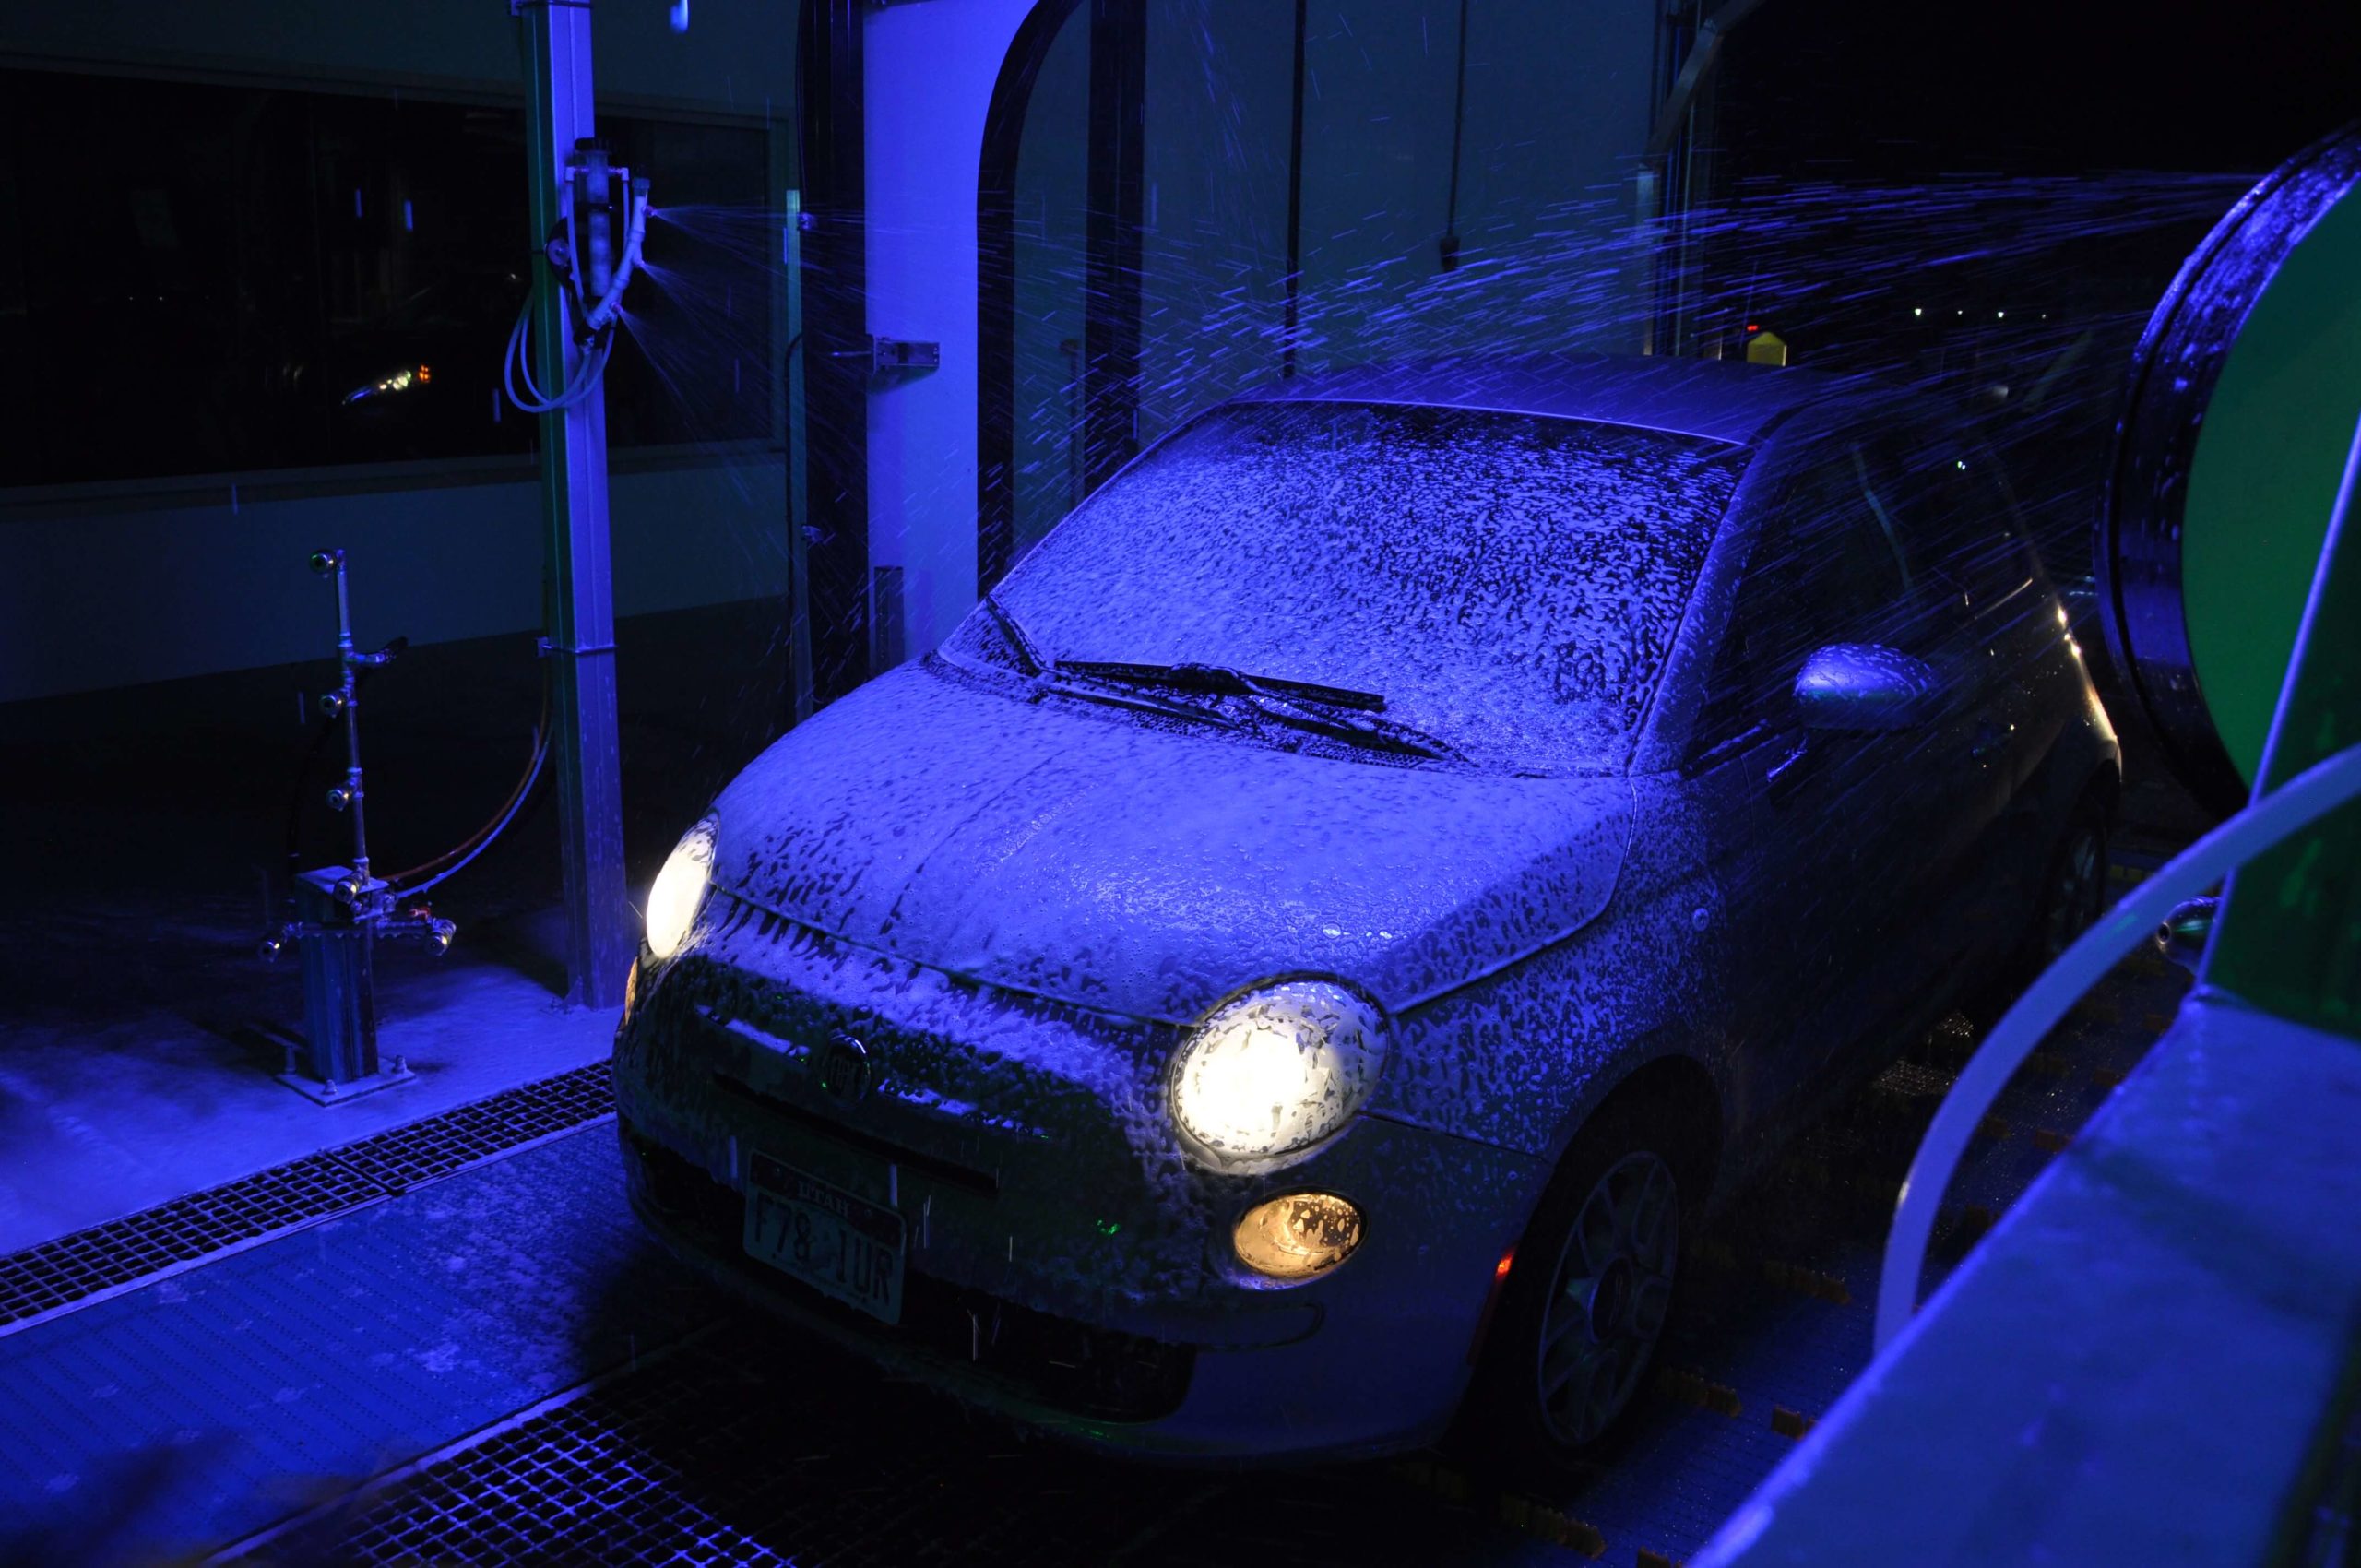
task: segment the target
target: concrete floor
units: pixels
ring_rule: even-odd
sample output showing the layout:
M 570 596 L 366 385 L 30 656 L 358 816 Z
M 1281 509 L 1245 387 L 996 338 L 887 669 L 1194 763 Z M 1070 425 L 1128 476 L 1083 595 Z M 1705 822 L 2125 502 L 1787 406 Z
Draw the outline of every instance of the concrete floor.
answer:
M 399 953 L 384 964 L 380 1047 L 383 1057 L 405 1056 L 413 1079 L 346 1104 L 324 1108 L 276 1081 L 286 1051 L 284 976 L 258 977 L 253 988 L 197 1010 L 147 1006 L 115 1011 L 104 1019 L 51 1016 L 12 1027 L 0 1070 L 0 1254 L 483 1098 L 501 1089 L 603 1058 L 611 1049 L 617 1011 L 568 1009 L 537 978 L 491 958 L 456 955 L 432 973 L 424 956 Z M 226 949 L 252 932 L 232 926 L 205 932 Z

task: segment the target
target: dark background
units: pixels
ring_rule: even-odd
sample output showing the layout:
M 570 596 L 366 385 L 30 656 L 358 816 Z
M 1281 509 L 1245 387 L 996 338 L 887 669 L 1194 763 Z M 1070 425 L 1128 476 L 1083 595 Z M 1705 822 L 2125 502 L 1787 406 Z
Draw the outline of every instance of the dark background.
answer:
M 1737 176 L 1828 173 L 1904 179 L 1983 169 L 2018 174 L 2070 174 L 2113 169 L 2262 173 L 2308 142 L 2361 113 L 2361 7 L 2340 0 L 1927 0 L 1884 5 L 1869 0 L 1770 0 L 1733 33 L 1723 77 L 1723 124 L 1743 129 L 1727 141 L 1727 157 Z
M 385 97 L 38 70 L 0 70 L 0 487 L 530 453 L 537 424 L 497 398 L 502 353 L 530 278 L 521 110 L 394 93 Z M 771 436 L 769 354 L 670 367 L 674 379 L 730 388 L 729 396 L 683 399 L 623 332 L 607 382 L 611 442 L 621 447 Z M 768 146 L 762 130 L 618 115 L 600 119 L 618 162 L 661 171 L 666 202 L 764 208 Z M 685 266 L 745 319 L 731 344 L 765 343 L 772 291 L 765 260 L 658 225 L 648 253 Z M 397 396 L 346 401 L 356 389 L 423 364 L 433 374 Z M 695 346 L 731 359 L 708 331 Z
M 2054 573 L 2069 584 L 2089 573 L 2089 540 L 2125 375 L 2141 331 L 2184 259 L 2251 182 L 2361 113 L 2361 6 L 2336 0 L 1981 0 L 1883 6 L 1866 0 L 1769 0 L 1731 32 L 1701 139 L 1713 193 L 1700 243 L 1700 346 L 1735 355 L 1758 327 L 1787 340 L 1791 363 L 1934 386 L 1984 414 Z

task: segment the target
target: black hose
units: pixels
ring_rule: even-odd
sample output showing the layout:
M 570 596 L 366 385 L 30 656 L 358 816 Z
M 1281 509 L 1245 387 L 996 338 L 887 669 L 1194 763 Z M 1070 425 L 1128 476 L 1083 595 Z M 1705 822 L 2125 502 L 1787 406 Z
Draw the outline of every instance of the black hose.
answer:
M 514 821 L 525 805 L 544 766 L 550 738 L 552 700 L 549 683 L 544 679 L 540 716 L 536 721 L 530 754 L 526 768 L 490 820 L 457 846 L 432 859 L 385 879 L 397 893 L 416 893 L 439 882 L 469 862 Z M 314 773 L 318 758 L 337 732 L 340 718 L 325 720 L 299 762 L 285 816 L 284 847 L 290 886 L 303 869 L 301 839 L 305 799 L 315 792 Z M 355 670 L 355 697 L 370 671 L 368 665 Z M 407 647 L 406 637 L 389 645 L 386 651 L 396 652 Z M 427 880 L 406 887 L 400 885 L 419 876 Z
M 539 779 L 545 762 L 550 739 L 551 702 L 549 683 L 545 679 L 540 714 L 535 728 L 532 748 L 525 771 L 492 816 L 466 840 L 437 857 L 386 878 L 398 893 L 421 892 L 464 866 L 503 832 L 522 808 Z M 410 879 L 421 877 L 426 880 L 412 884 Z

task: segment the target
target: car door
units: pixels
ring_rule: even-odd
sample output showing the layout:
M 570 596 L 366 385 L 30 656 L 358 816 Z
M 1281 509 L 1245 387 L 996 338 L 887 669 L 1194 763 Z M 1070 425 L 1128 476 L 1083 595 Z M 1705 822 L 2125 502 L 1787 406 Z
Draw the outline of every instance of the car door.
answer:
M 1951 702 L 1940 733 L 1928 736 L 1941 799 L 1928 818 L 1941 832 L 1930 839 L 1926 872 L 1930 909 L 1954 937 L 1954 957 L 1965 959 L 1979 944 L 2005 950 L 2018 933 L 2004 927 L 2019 917 L 2047 842 L 2009 840 L 2010 809 L 2041 759 L 2048 739 L 2027 687 L 2062 636 L 2055 597 L 2017 522 L 2014 504 L 1993 454 L 1963 433 L 1926 424 L 1891 432 L 1874 444 L 1871 460 L 1897 497 L 1895 510 L 1904 548 L 1920 565 L 1916 651 L 1937 667 Z
M 1823 440 L 1790 479 L 1754 538 L 1701 711 L 1688 769 L 1713 824 L 1711 859 L 1732 935 L 1731 999 L 1742 1048 L 1738 1078 L 1750 1112 L 1765 1110 L 1813 1087 L 1854 1043 L 1875 1037 L 1909 1008 L 1935 961 L 1914 904 L 1922 814 L 1932 781 L 1922 733 L 1835 734 L 1806 731 L 1791 698 L 1796 677 L 1813 650 L 1839 642 L 1892 645 L 1916 624 L 1915 582 L 1886 499 L 1875 485 L 1861 440 Z

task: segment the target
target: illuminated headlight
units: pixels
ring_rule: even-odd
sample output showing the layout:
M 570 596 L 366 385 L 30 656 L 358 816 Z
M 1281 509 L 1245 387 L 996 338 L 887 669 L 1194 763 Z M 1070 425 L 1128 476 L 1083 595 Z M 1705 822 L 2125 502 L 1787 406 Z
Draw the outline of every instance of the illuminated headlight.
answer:
M 688 933 L 708 889 L 714 855 L 715 824 L 709 817 L 694 826 L 676 846 L 660 871 L 651 889 L 647 909 L 646 933 L 650 953 L 658 960 L 668 959 L 679 950 Z
M 1269 1169 L 1322 1144 L 1347 1124 L 1374 1086 L 1384 1059 L 1383 1022 L 1372 1006 L 1339 985 L 1317 981 L 1289 981 L 1249 995 L 1224 1007 L 1193 1032 L 1173 1059 L 1169 1081 L 1170 1112 L 1191 1152 L 1205 1163 L 1225 1169 Z

